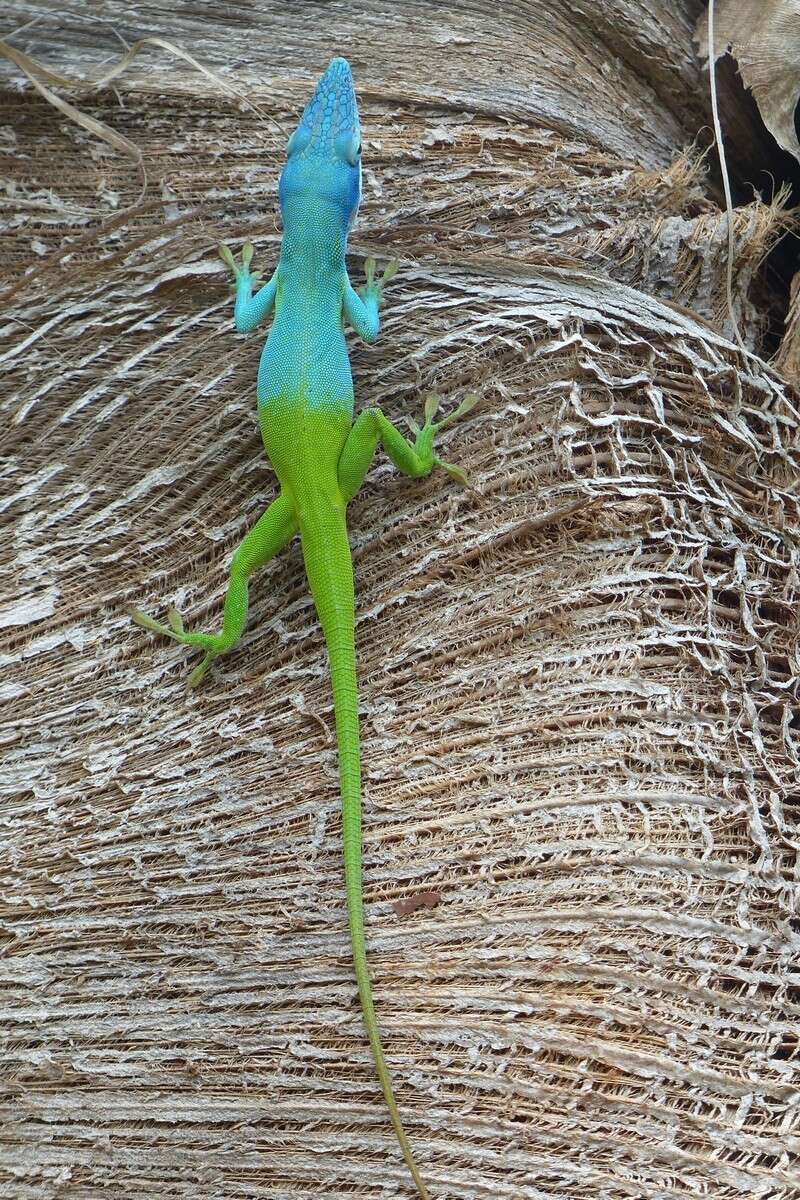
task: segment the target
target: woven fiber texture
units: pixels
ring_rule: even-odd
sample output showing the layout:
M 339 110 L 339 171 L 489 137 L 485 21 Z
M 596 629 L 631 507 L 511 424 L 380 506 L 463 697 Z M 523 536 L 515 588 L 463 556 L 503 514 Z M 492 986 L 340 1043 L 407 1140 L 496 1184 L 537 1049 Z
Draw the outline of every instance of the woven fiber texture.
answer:
M 9 28 L 42 17 L 14 43 L 60 72 L 95 77 L 121 49 L 110 31 L 170 38 L 248 94 L 258 114 L 169 56 L 150 52 L 108 90 L 76 89 L 69 100 L 142 148 L 148 191 L 132 163 L 71 122 L 4 66 L 0 121 L 5 168 L 0 336 L 2 474 L 0 743 L 2 794 L 0 1194 L 16 1200 L 292 1200 L 412 1197 L 369 1059 L 348 951 L 331 707 L 325 655 L 296 542 L 252 581 L 249 631 L 194 694 L 184 685 L 195 656 L 130 624 L 129 603 L 162 617 L 173 603 L 191 628 L 218 628 L 229 556 L 275 492 L 257 435 L 254 392 L 261 337 L 234 333 L 229 280 L 214 243 L 255 241 L 255 266 L 270 272 L 279 244 L 274 202 L 285 137 L 330 56 L 352 60 L 364 134 L 365 195 L 349 262 L 357 283 L 367 254 L 401 258 L 376 347 L 352 343 L 357 404 L 420 418 L 424 392 L 481 393 L 480 406 L 444 434 L 442 454 L 468 471 L 470 490 L 439 472 L 420 482 L 398 476 L 381 453 L 348 513 L 356 574 L 364 771 L 364 866 L 368 947 L 380 1024 L 406 1126 L 434 1200 L 791 1200 L 800 1194 L 798 838 L 798 412 L 795 392 L 759 357 L 734 350 L 724 306 L 724 221 L 691 141 L 708 116 L 691 40 L 698 4 L 438 4 L 334 5 L 104 6 L 96 23 L 73 6 L 15 5 Z M 737 212 L 736 305 L 746 339 L 758 350 L 769 314 L 756 268 L 788 217 L 755 201 Z

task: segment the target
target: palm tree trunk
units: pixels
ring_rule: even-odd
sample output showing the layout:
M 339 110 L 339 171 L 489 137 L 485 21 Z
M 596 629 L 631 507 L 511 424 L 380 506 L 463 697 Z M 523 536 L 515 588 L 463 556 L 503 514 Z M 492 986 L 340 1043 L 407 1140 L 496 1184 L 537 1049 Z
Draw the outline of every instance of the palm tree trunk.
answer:
M 6 1076 L 10 1089 L 0 1124 L 0 1179 L 15 1197 L 409 1197 L 360 1022 L 347 938 L 336 776 L 325 653 L 296 543 L 252 583 L 250 632 L 195 695 L 184 690 L 191 658 L 130 625 L 125 606 L 180 607 L 194 626 L 214 626 L 231 552 L 275 493 L 255 429 L 254 385 L 261 340 L 233 333 L 227 277 L 214 243 L 252 238 L 264 273 L 276 256 L 275 189 L 286 137 L 316 77 L 334 52 L 351 57 L 361 104 L 366 189 L 349 265 L 355 282 L 367 253 L 402 259 L 377 347 L 352 347 L 358 404 L 419 418 L 424 391 L 481 392 L 481 406 L 445 435 L 444 457 L 465 467 L 474 490 L 462 490 L 442 473 L 413 482 L 377 465 L 349 512 L 356 579 L 363 738 L 365 912 L 376 1005 L 406 1127 L 435 1200 L 792 1196 L 796 1132 L 798 415 L 795 392 L 764 359 L 776 304 L 757 268 L 785 222 L 777 207 L 753 202 L 737 211 L 736 307 L 752 355 L 735 350 L 724 302 L 725 220 L 693 140 L 708 122 L 707 81 L 690 42 L 699 3 L 433 3 L 135 7 L 110 0 L 99 22 L 33 2 L 13 4 L 14 44 L 62 74 L 99 76 L 122 36 L 158 36 L 181 46 L 243 91 L 250 108 L 163 51 L 148 50 L 111 89 L 73 91 L 70 102 L 127 136 L 144 154 L 147 194 L 133 164 L 66 119 L 8 65 L 2 99 L 9 161 L 3 224 L 2 370 L 5 671 L 2 696 Z

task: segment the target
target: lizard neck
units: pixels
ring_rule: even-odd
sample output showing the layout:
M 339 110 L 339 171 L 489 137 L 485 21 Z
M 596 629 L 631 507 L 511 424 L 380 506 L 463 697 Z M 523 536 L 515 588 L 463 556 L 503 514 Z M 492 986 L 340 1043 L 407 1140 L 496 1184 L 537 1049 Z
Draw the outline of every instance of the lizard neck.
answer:
M 284 229 L 280 254 L 280 265 L 299 281 L 312 282 L 344 273 L 347 244 L 347 226 L 340 208 L 322 199 L 298 197 L 283 206 L 282 213 Z

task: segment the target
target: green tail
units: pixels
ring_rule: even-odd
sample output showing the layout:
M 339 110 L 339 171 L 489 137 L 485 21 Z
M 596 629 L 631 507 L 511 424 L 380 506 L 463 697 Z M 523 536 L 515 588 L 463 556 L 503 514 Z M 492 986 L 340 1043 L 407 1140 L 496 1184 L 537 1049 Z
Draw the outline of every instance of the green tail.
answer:
M 352 564 L 344 512 L 330 507 L 323 515 L 317 508 L 308 523 L 301 521 L 300 530 L 307 577 L 328 648 L 338 747 L 343 819 L 343 837 L 346 891 L 353 959 L 363 1016 L 375 1065 L 389 1113 L 402 1153 L 422 1200 L 431 1200 L 421 1177 L 400 1117 L 378 1030 L 367 963 L 364 930 L 362 884 L 360 746 L 354 626 L 354 590 Z

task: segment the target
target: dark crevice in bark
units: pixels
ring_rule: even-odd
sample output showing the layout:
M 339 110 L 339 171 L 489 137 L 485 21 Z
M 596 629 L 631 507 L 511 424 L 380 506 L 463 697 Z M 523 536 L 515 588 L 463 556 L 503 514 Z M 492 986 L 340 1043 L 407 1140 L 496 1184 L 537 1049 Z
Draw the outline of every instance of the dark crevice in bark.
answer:
M 717 60 L 716 76 L 720 114 L 734 206 L 751 202 L 755 193 L 766 203 L 771 202 L 781 187 L 788 184 L 791 190 L 786 207 L 797 207 L 800 203 L 800 164 L 777 144 L 765 126 L 751 92 L 744 86 L 734 59 L 728 53 Z M 800 268 L 800 238 L 792 231 L 781 237 L 767 256 L 755 287 L 760 294 L 751 297 L 767 318 L 767 325 L 758 350 L 767 360 L 776 352 L 783 335 L 790 304 L 790 290 L 793 277 Z M 711 168 L 710 182 L 720 205 L 724 205 L 722 179 L 709 116 L 709 129 L 703 131 L 703 141 L 712 148 L 708 158 Z

